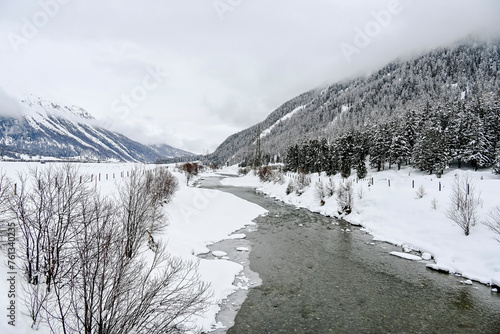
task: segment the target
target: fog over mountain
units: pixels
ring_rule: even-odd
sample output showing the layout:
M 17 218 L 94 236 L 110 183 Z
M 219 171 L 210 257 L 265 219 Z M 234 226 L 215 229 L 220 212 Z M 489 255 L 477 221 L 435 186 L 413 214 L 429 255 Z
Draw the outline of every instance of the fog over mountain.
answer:
M 284 103 L 261 122 L 227 138 L 210 157 L 216 163 L 250 163 L 255 153 L 257 136 L 260 132 L 262 154 L 273 160 L 277 155 L 283 159 L 289 146 L 316 138 L 326 138 L 332 140 L 350 129 L 362 129 L 366 131 L 380 123 L 386 122 L 410 111 L 422 111 L 427 104 L 434 106 L 455 102 L 474 103 L 480 98 L 489 93 L 497 94 L 500 88 L 500 43 L 496 41 L 487 42 L 473 39 L 469 39 L 448 47 L 438 48 L 433 51 L 414 58 L 408 58 L 394 61 L 367 76 L 361 76 L 357 78 L 315 88 L 300 95 Z M 460 111 L 455 107 L 455 114 Z
M 454 42 L 471 34 L 480 37 L 499 36 L 500 2 L 495 0 L 436 0 L 432 1 L 392 0 L 353 1 L 349 0 L 271 1 L 263 0 L 241 1 L 214 0 L 208 1 L 147 1 L 138 2 L 45 0 L 41 1 L 3 1 L 0 6 L 0 43 L 0 87 L 18 98 L 17 92 L 32 93 L 63 105 L 77 105 L 91 111 L 96 118 L 112 124 L 114 129 L 140 142 L 155 143 L 167 142 L 197 154 L 212 151 L 228 136 L 258 123 L 284 102 L 312 88 L 367 74 L 380 68 L 397 58 L 417 55 Z M 346 44 L 351 46 L 350 52 L 346 52 Z M 48 17 L 47 22 L 35 20 Z

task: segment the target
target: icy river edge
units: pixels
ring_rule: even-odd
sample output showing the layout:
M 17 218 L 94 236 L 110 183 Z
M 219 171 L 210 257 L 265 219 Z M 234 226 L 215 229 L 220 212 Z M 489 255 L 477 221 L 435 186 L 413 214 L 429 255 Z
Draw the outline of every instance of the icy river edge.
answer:
M 487 320 L 485 327 L 481 328 L 482 332 L 495 332 L 500 326 L 495 320 L 500 308 L 500 300 L 491 294 L 488 288 L 481 286 L 463 284 L 463 280 L 459 277 L 448 275 L 443 275 L 427 270 L 423 264 L 395 258 L 389 254 L 402 249 L 383 242 L 374 241 L 371 236 L 354 226 L 344 223 L 333 223 L 332 218 L 324 217 L 306 210 L 294 208 L 272 199 L 261 195 L 254 195 L 261 199 L 256 203 L 247 196 L 254 191 L 250 189 L 221 187 L 217 190 L 227 191 L 257 204 L 261 204 L 266 201 L 286 206 L 288 210 L 306 212 L 306 216 L 318 217 L 329 221 L 327 230 L 334 230 L 343 238 L 361 238 L 363 246 L 368 249 L 368 257 L 375 255 L 376 260 L 383 264 L 383 268 L 375 272 L 376 276 L 390 277 L 395 276 L 400 280 L 400 274 L 406 286 L 410 283 L 410 288 L 406 287 L 402 289 L 399 285 L 394 291 L 405 292 L 401 295 L 392 296 L 379 301 L 383 304 L 392 304 L 398 297 L 403 300 L 402 309 L 398 307 L 399 318 L 391 323 L 387 319 L 383 322 L 361 321 L 358 327 L 355 320 L 348 316 L 340 316 L 336 321 L 343 326 L 334 326 L 321 315 L 312 320 L 310 316 L 305 317 L 308 321 L 304 320 L 304 314 L 324 313 L 325 309 L 321 307 L 310 305 L 300 312 L 293 311 L 286 317 L 288 311 L 272 312 L 281 308 L 283 294 L 289 293 L 281 291 L 279 301 L 269 301 L 269 296 L 274 294 L 281 289 L 270 289 L 266 284 L 269 268 L 262 267 L 262 257 L 266 254 L 274 254 L 269 249 L 264 253 L 255 248 L 260 242 L 258 240 L 264 227 L 261 221 L 271 219 L 274 213 L 271 209 L 269 214 L 256 219 L 258 226 L 256 232 L 242 231 L 244 233 L 249 232 L 247 238 L 242 240 L 244 246 L 252 250 L 250 254 L 250 267 L 247 269 L 248 260 L 239 252 L 235 251 L 236 247 L 241 247 L 232 240 L 215 244 L 209 248 L 220 250 L 229 250 L 227 256 L 245 264 L 244 275 L 248 277 L 253 270 L 259 273 L 261 277 L 265 282 L 260 286 L 253 284 L 248 296 L 239 312 L 240 304 L 247 294 L 246 290 L 238 292 L 230 297 L 223 307 L 217 318 L 229 328 L 232 323 L 231 318 L 237 313 L 235 326 L 229 329 L 227 333 L 254 332 L 280 332 L 281 327 L 291 330 L 301 329 L 306 332 L 315 330 L 324 331 L 334 328 L 341 333 L 349 328 L 357 328 L 361 330 L 371 330 L 375 329 L 387 331 L 408 328 L 416 328 L 420 326 L 420 330 L 434 328 L 451 329 L 450 320 L 459 314 L 462 321 L 456 322 L 457 328 L 457 333 L 465 333 L 473 329 L 472 319 L 477 316 Z M 318 291 L 308 289 L 308 293 L 297 293 L 304 288 L 303 282 L 299 284 L 293 280 L 286 285 L 291 287 L 293 297 L 290 305 L 291 309 L 297 308 L 295 295 L 313 294 Z M 380 287 L 386 285 L 385 278 L 379 283 L 367 277 L 354 277 L 348 281 L 362 281 L 365 285 L 360 286 L 356 284 L 355 290 L 362 291 L 368 286 Z M 314 260 L 306 260 L 302 262 L 296 262 L 288 268 L 294 272 L 295 268 L 306 267 L 306 271 L 315 270 L 317 266 Z M 256 302 L 263 304 L 273 304 L 268 310 L 259 312 L 260 318 L 272 317 L 272 321 L 255 321 Z M 271 270 L 271 281 L 277 282 L 291 276 L 289 271 L 286 275 L 277 275 L 276 271 L 288 266 L 279 265 Z M 406 320 L 413 312 L 414 303 L 419 308 L 418 324 L 408 324 Z M 360 318 L 376 319 L 378 313 L 386 314 L 388 310 L 382 310 L 378 307 L 371 307 L 379 313 L 368 312 L 373 316 Z M 412 301 L 410 297 L 412 288 L 419 293 L 421 301 Z M 287 255 L 296 256 L 294 252 L 307 253 L 293 247 L 287 250 Z M 295 223 L 292 229 L 303 229 L 305 223 Z M 366 300 L 354 304 L 366 303 L 370 298 L 356 296 L 354 299 Z M 367 311 L 356 308 L 350 311 L 363 315 Z M 332 272 L 323 278 L 323 284 L 329 282 Z M 280 323 L 283 317 L 291 320 L 277 327 L 276 323 Z M 353 303 L 351 296 L 343 296 L 348 300 L 347 304 Z M 251 321 L 243 320 L 248 314 L 252 314 Z M 463 316 L 461 309 L 468 310 L 468 315 Z M 439 306 L 442 302 L 449 305 L 443 309 Z M 215 333 L 224 333 L 226 329 L 220 328 Z M 373 262 L 373 257 L 369 262 L 376 267 L 380 266 Z M 375 244 L 378 251 L 369 250 Z M 366 261 L 362 256 L 354 261 Z M 310 302 L 307 297 L 301 304 Z M 269 206 L 263 205 L 265 209 L 269 210 Z M 265 262 L 274 262 L 271 258 Z M 435 302 L 430 302 L 433 298 L 437 298 Z M 335 305 L 330 305 L 327 309 L 331 309 Z M 228 317 L 228 310 L 233 313 Z M 322 252 L 319 248 L 315 253 Z M 432 261 L 422 261 L 427 264 Z M 394 314 L 394 309 L 388 313 Z M 256 238 L 253 234 L 260 234 Z M 246 191 L 247 195 L 241 196 Z M 355 251 L 360 251 L 356 246 Z M 263 296 L 262 291 L 266 291 Z

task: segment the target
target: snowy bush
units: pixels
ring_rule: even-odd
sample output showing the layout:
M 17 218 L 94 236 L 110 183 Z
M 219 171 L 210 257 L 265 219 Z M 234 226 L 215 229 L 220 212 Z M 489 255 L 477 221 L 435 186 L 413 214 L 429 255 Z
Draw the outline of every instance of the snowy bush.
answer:
M 238 170 L 238 174 L 241 175 L 247 175 L 250 170 L 250 168 L 246 167 L 242 168 L 239 168 Z
M 457 174 L 452 190 L 450 206 L 446 214 L 448 218 L 454 221 L 457 225 L 463 229 L 466 236 L 470 235 L 470 228 L 475 225 L 478 219 L 477 213 L 477 209 L 480 203 L 479 196 L 475 194 L 475 187 L 469 175 L 466 175 L 464 178 L 460 178 Z
M 332 197 L 336 192 L 336 185 L 335 181 L 332 176 L 330 176 L 328 181 L 325 186 L 326 196 L 327 197 Z
M 285 182 L 285 178 L 283 172 L 280 170 L 276 170 L 278 171 L 274 171 L 273 174 L 272 179 L 273 183 L 278 184 L 284 184 Z
M 499 243 L 500 241 L 500 206 L 498 205 L 497 205 L 489 212 L 489 216 L 485 223 L 492 231 L 498 235 L 498 237 L 496 238 Z
M 299 173 L 298 178 L 296 183 L 296 187 L 295 192 L 296 190 L 297 195 L 301 195 L 309 185 L 310 185 L 311 181 L 310 177 L 304 173 Z
M 326 188 L 321 179 L 319 179 L 315 184 L 315 193 L 314 193 L 316 200 L 322 204 L 320 205 L 324 205 L 325 203 L 325 198 L 327 197 L 327 193 Z
M 352 212 L 354 198 L 353 193 L 353 185 L 351 180 L 348 180 L 343 183 L 340 184 L 338 189 L 337 192 L 337 202 L 341 210 L 340 214 L 341 213 L 345 213 L 348 214 Z
M 258 175 L 261 182 L 269 182 L 273 180 L 273 174 L 274 174 L 271 168 L 272 167 L 266 166 L 262 166 L 264 167 L 260 167 L 258 171 Z
M 426 191 L 423 185 L 420 185 L 417 191 L 416 192 L 417 198 L 422 198 L 426 195 Z
M 295 191 L 296 190 L 296 186 L 294 181 L 292 180 L 290 180 L 287 186 L 286 191 L 286 195 L 288 195 Z

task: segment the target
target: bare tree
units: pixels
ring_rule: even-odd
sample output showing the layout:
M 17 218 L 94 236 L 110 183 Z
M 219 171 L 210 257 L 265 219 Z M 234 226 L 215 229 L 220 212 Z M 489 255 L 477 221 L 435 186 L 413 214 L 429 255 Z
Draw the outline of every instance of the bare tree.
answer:
M 40 312 L 60 277 L 65 275 L 69 264 L 66 258 L 66 254 L 70 253 L 70 240 L 74 237 L 72 226 L 80 221 L 80 201 L 87 196 L 89 189 L 85 183 L 79 183 L 77 179 L 77 171 L 74 166 L 67 164 L 60 168 L 54 168 L 50 166 L 41 170 L 34 168 L 30 169 L 27 174 L 18 174 L 19 184 L 16 195 L 10 196 L 10 208 L 20 232 L 19 240 L 19 257 L 22 261 L 27 284 L 24 288 L 27 293 L 26 303 L 33 322 L 32 327 L 36 328 L 40 320 Z
M 492 231 L 498 235 L 499 235 L 496 239 L 499 243 L 500 241 L 500 205 L 496 205 L 489 213 L 489 216 L 485 223 Z
M 196 163 L 189 163 L 189 162 L 182 165 L 182 170 L 185 172 L 186 176 L 186 184 L 188 184 L 192 177 L 198 175 L 198 164 Z
M 78 182 L 77 170 L 68 164 L 61 168 L 33 169 L 19 177 L 21 186 L 16 196 L 10 196 L 9 207 L 21 232 L 19 257 L 22 261 L 26 279 L 24 290 L 26 294 L 25 301 L 33 321 L 32 327 L 37 328 L 41 321 L 47 322 L 53 333 L 172 333 L 174 329 L 185 328 L 193 316 L 202 312 L 208 305 L 211 296 L 209 285 L 201 281 L 197 272 L 197 263 L 180 259 L 170 255 L 162 244 L 154 240 L 151 227 L 164 217 L 160 209 L 162 204 L 169 201 L 177 185 L 175 178 L 163 170 L 148 172 L 136 170 L 127 184 L 122 187 L 118 199 L 102 198 L 94 187 Z
M 457 175 L 452 189 L 450 206 L 446 214 L 448 218 L 454 221 L 457 225 L 463 229 L 465 235 L 468 236 L 470 233 L 471 226 L 474 226 L 478 220 L 477 209 L 479 205 L 479 195 L 476 195 L 475 186 L 470 176 L 466 173 L 465 177 L 461 178 Z
M 12 184 L 11 180 L 6 177 L 4 173 L 1 173 L 0 176 L 0 235 L 5 236 L 7 235 L 6 231 L 8 227 L 8 222 L 10 221 L 10 217 L 9 200 L 11 196 L 12 192 Z
M 125 240 L 126 248 L 125 252 L 130 258 L 134 252 L 136 252 L 143 241 L 148 239 L 153 234 L 165 228 L 167 224 L 167 220 L 160 207 L 169 201 L 177 189 L 178 185 L 177 181 L 169 171 L 165 169 L 159 169 L 152 171 L 146 171 L 140 167 L 132 171 L 130 179 L 119 187 L 119 194 L 121 207 L 120 212 L 123 217 L 122 221 L 124 225 Z
M 171 256 L 160 243 L 153 251 L 142 244 L 140 251 L 129 257 L 125 251 L 126 245 L 123 241 L 124 226 L 114 214 L 117 206 L 114 202 L 96 197 L 88 203 L 85 220 L 74 242 L 78 266 L 74 266 L 68 286 L 70 303 L 62 305 L 66 314 L 64 325 L 59 321 L 52 321 L 51 326 L 55 332 L 63 331 L 63 326 L 71 332 L 88 333 L 171 333 L 174 328 L 183 326 L 193 315 L 200 314 L 208 305 L 210 295 L 208 284 L 202 282 L 197 273 L 197 264 Z

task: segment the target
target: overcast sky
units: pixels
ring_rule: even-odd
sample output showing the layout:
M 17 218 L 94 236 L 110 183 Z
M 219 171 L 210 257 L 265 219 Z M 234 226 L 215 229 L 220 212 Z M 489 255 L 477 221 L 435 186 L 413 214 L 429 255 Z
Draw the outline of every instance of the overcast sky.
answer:
M 380 0 L 108 0 L 56 0 L 20 1 L 0 0 L 0 100 L 7 95 L 17 97 L 22 93 L 30 93 L 61 103 L 83 107 L 106 125 L 144 143 L 165 143 L 196 153 L 211 152 L 228 136 L 261 121 L 278 106 L 304 91 L 378 68 L 397 57 L 410 55 L 452 42 L 471 34 L 491 37 L 500 36 L 500 1 L 496 0 Z M 13 101 L 0 102 L 3 115 L 16 112 L 5 110 Z

